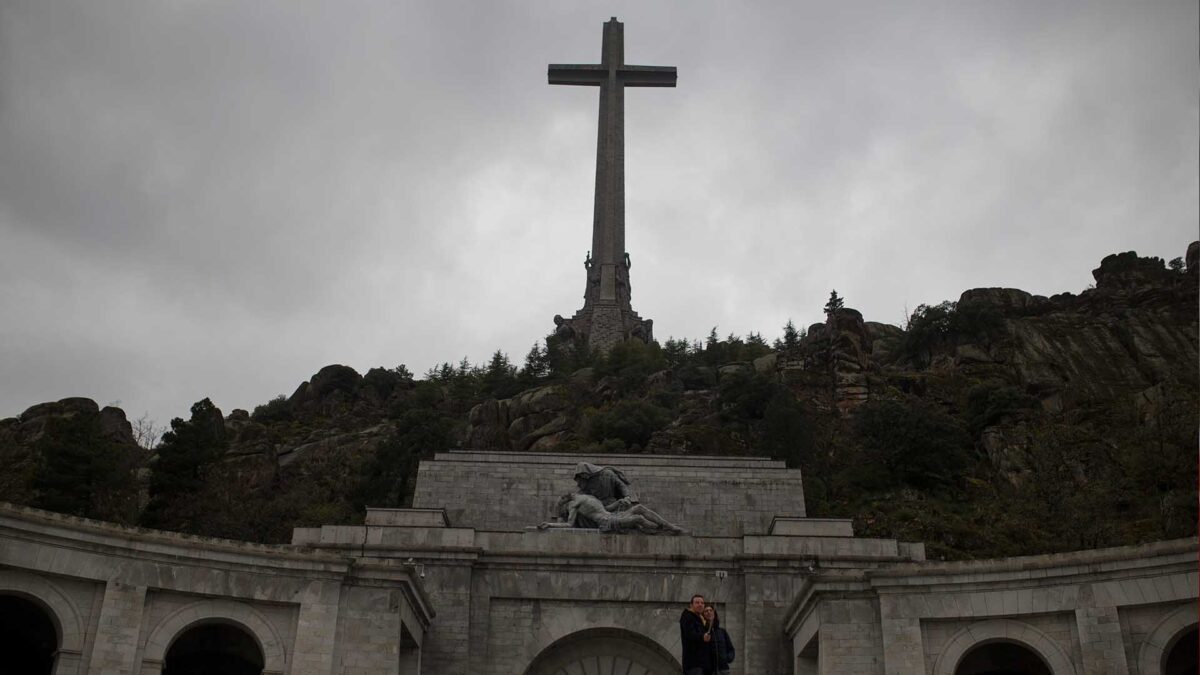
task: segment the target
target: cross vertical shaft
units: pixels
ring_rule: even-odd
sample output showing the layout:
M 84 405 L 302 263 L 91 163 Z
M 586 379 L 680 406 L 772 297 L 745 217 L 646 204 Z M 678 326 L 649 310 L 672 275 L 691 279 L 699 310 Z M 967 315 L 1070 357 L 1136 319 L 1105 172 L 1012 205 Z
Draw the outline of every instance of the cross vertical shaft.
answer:
M 628 86 L 645 87 L 675 87 L 677 75 L 675 67 L 629 66 L 624 64 L 623 41 L 623 26 L 615 17 L 604 25 L 601 63 L 578 65 L 551 64 L 548 70 L 548 83 L 600 87 L 592 247 L 587 265 L 588 277 L 584 308 L 570 321 L 588 335 L 589 343 L 604 348 L 635 335 L 649 341 L 649 322 L 644 322 L 633 313 L 630 304 L 627 251 L 625 247 L 624 184 L 624 88 Z M 602 305 L 618 309 L 617 314 L 605 309 L 605 324 L 616 322 L 620 325 L 592 326 L 596 307 Z M 595 328 L 602 328 L 606 337 L 600 338 Z

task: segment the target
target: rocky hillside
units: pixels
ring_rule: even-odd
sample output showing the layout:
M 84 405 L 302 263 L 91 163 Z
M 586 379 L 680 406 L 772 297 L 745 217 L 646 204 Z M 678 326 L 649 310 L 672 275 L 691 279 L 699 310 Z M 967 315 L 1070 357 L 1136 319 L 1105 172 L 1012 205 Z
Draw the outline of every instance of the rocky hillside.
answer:
M 933 555 L 960 557 L 1004 555 L 1100 546 L 1195 534 L 1200 244 L 1191 244 L 1184 264 L 1125 253 L 1106 257 L 1094 272 L 1095 286 L 1076 295 L 1035 296 L 1016 289 L 971 289 L 952 302 L 919 307 L 904 327 L 868 321 L 834 295 L 826 308 L 827 322 L 793 330 L 770 346 L 758 335 L 622 345 L 603 358 L 548 337 L 518 368 L 499 352 L 488 365 L 445 364 L 417 380 L 403 366 L 358 373 L 347 366 L 327 365 L 289 396 L 225 416 L 207 399 L 194 405 L 190 419 L 177 419 L 154 450 L 140 448 L 122 411 L 77 398 L 37 406 L 0 424 L 0 459 L 14 469 L 1 479 L 0 492 L 12 501 L 151 526 L 265 541 L 285 541 L 293 526 L 357 521 L 366 505 L 395 506 L 409 498 L 417 460 L 449 447 L 566 452 L 597 450 L 681 454 L 765 454 L 803 467 L 811 515 L 854 517 L 859 533 L 926 541 Z

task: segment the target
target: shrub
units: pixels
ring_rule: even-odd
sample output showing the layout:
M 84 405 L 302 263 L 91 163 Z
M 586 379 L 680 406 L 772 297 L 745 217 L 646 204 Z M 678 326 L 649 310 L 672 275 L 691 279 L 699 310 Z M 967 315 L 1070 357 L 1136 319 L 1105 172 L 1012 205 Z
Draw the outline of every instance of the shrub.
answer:
M 912 399 L 871 401 L 857 411 L 854 423 L 855 430 L 861 441 L 865 460 L 886 470 L 893 484 L 926 489 L 950 484 L 969 461 L 969 437 L 961 425 L 953 418 L 928 404 Z
M 1034 409 L 1038 404 L 1037 400 L 1016 387 L 993 382 L 981 384 L 971 388 L 967 393 L 967 404 L 965 414 L 967 425 L 973 435 L 977 437 L 986 428 L 994 425 L 1024 410 Z
M 590 440 L 602 442 L 612 439 L 619 439 L 628 448 L 646 446 L 654 432 L 664 427 L 669 421 L 669 415 L 666 410 L 648 402 L 636 400 L 622 400 L 604 410 L 586 412 L 585 423 L 585 434 Z
M 252 420 L 259 423 L 284 422 L 291 421 L 293 417 L 290 403 L 285 395 L 281 394 L 266 403 L 255 407 L 251 415 Z

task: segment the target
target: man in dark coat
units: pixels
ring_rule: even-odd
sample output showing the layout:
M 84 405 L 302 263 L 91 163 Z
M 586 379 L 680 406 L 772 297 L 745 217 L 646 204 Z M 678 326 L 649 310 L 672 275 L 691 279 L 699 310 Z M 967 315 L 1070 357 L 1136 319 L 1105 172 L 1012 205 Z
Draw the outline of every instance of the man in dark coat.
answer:
M 684 675 L 706 675 L 711 672 L 714 666 L 712 659 L 711 637 L 702 615 L 705 605 L 705 601 L 703 595 L 695 595 L 687 608 L 683 612 L 680 619 L 682 654 L 682 663 Z

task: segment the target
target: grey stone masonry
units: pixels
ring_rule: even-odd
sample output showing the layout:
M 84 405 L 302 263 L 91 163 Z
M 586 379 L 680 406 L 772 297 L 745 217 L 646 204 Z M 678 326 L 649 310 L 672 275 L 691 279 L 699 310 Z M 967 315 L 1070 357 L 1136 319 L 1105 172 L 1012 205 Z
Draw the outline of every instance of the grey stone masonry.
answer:
M 99 675 L 128 675 L 136 671 L 135 659 L 146 592 L 146 587 L 126 584 L 115 580 L 106 583 L 89 672 Z
M 411 650 L 418 650 L 435 614 L 415 570 L 401 561 L 356 561 L 347 556 L 292 546 L 269 546 L 125 527 L 0 503 L 0 595 L 17 594 L 34 600 L 60 630 L 55 675 L 159 675 L 174 641 L 194 625 L 216 622 L 232 625 L 247 633 L 261 649 L 264 675 L 399 675 L 404 634 Z
M 995 641 L 1009 642 L 1033 652 L 1055 675 L 1158 675 L 1167 648 L 1197 622 L 1198 577 L 1195 538 L 1136 546 L 1006 559 L 943 563 L 925 561 L 884 565 L 873 569 L 827 566 L 808 577 L 785 619 L 796 673 L 885 673 L 889 675 L 954 675 L 958 663 L 972 649 Z M 874 616 L 842 610 L 850 597 L 872 599 Z M 847 631 L 845 626 L 865 622 L 873 628 Z M 869 636 L 876 644 L 859 643 Z
M 769 459 L 656 455 L 589 455 L 522 453 L 447 452 L 420 463 L 413 507 L 424 509 L 444 509 L 451 526 L 496 531 L 519 531 L 551 518 L 558 498 L 577 489 L 573 480 L 574 466 L 581 461 L 622 469 L 643 503 L 670 521 L 699 536 L 734 536 L 766 534 L 776 516 L 805 516 L 801 471 L 787 468 L 784 462 Z M 845 532 L 829 520 L 823 533 Z

